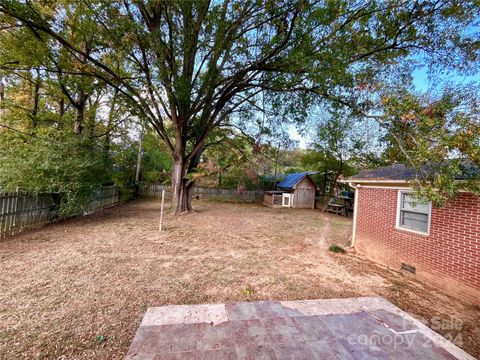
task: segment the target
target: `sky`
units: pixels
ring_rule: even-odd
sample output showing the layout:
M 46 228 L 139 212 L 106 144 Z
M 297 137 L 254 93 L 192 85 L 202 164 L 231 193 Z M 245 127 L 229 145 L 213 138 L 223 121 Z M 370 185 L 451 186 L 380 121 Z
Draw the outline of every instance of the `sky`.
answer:
M 437 85 L 437 79 L 433 80 L 429 79 L 426 69 L 419 69 L 414 71 L 413 76 L 413 84 L 416 90 L 423 92 L 427 91 L 431 88 Z M 480 80 L 480 73 L 469 76 L 454 74 L 447 74 L 442 77 L 442 81 L 447 82 L 451 82 L 457 84 L 466 84 L 473 81 L 478 83 Z

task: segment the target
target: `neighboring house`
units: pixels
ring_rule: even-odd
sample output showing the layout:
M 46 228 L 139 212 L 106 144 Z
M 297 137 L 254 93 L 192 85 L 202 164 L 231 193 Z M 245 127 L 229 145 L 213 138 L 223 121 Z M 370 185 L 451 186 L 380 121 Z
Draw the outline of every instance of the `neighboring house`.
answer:
M 303 172 L 301 173 L 293 173 L 286 176 L 284 180 L 277 184 L 278 190 L 272 191 L 266 191 L 264 195 L 264 200 L 263 204 L 267 206 L 274 207 L 312 208 L 315 208 L 315 197 L 318 189 L 317 186 L 310 176 L 314 174 L 314 172 Z
M 441 208 L 417 200 L 408 182 L 417 174 L 415 170 L 400 164 L 377 169 L 364 171 L 344 181 L 356 188 L 352 244 L 358 252 L 392 268 L 407 271 L 452 294 L 480 305 L 480 197 L 468 192 L 459 192 L 458 196 Z M 467 176 L 458 176 L 457 181 L 465 180 Z

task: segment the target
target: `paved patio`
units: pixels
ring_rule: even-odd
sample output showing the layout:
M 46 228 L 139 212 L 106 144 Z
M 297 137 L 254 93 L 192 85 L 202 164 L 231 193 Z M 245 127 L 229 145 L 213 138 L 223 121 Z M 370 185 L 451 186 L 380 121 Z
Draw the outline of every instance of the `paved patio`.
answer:
M 240 302 L 223 304 L 179 305 L 148 308 L 125 359 L 316 359 L 454 359 L 475 359 L 465 352 L 383 298 L 373 297 L 298 301 L 281 301 Z

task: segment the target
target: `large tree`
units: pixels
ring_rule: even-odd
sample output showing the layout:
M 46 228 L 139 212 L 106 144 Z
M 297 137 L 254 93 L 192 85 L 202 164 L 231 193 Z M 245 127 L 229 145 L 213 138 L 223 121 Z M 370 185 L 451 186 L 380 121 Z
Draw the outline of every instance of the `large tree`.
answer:
M 191 196 L 194 183 L 188 175 L 198 164 L 209 134 L 216 128 L 234 121 L 245 121 L 240 114 L 245 110 L 258 107 L 259 93 L 267 93 L 274 109 L 283 116 L 300 119 L 307 115 L 308 104 L 313 100 L 338 103 L 362 111 L 367 111 L 371 96 L 364 96 L 366 91 L 373 91 L 407 69 L 408 63 L 401 61 L 419 52 L 426 52 L 431 62 L 441 66 L 466 66 L 477 56 L 471 45 L 476 43 L 465 30 L 479 12 L 475 1 L 383 1 L 249 0 L 197 1 L 181 0 L 134 1 L 86 0 L 81 2 L 0 0 L 3 26 L 22 26 L 28 28 L 37 40 L 49 45 L 59 57 L 67 50 L 81 65 L 74 71 L 78 76 L 98 78 L 115 89 L 128 101 L 132 113 L 141 118 L 154 129 L 170 151 L 173 160 L 172 179 L 173 203 L 176 213 L 191 210 Z

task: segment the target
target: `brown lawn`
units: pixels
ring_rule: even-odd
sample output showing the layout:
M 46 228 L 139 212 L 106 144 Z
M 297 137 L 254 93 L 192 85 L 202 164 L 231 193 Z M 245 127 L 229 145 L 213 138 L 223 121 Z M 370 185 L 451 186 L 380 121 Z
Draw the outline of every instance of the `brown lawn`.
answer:
M 326 250 L 331 243 L 345 244 L 350 236 L 351 220 L 334 215 L 324 214 L 317 210 L 273 209 L 255 205 L 196 202 L 194 213 L 176 217 L 167 215 L 163 234 L 158 232 L 159 201 L 142 201 L 106 210 L 101 214 L 66 221 L 8 239 L 0 244 L 1 273 L 0 280 L 0 358 L 71 358 L 80 359 L 103 358 L 123 358 L 147 307 L 167 304 L 210 303 L 237 300 L 276 299 L 288 300 L 364 296 L 383 296 L 401 308 L 425 319 L 459 319 L 463 321 L 461 333 L 464 348 L 473 355 L 480 356 L 480 310 L 440 293 L 409 276 L 380 267 L 354 254 L 335 254 Z M 444 334 L 458 335 L 450 330 L 439 330 Z

